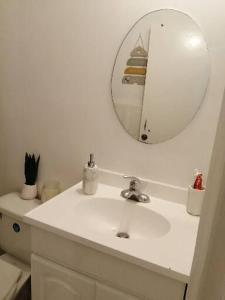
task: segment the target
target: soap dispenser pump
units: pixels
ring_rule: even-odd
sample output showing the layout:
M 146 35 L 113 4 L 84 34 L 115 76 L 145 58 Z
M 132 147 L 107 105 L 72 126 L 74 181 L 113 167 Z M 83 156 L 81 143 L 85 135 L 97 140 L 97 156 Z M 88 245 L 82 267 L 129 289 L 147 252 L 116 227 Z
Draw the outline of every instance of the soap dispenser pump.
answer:
M 96 193 L 98 184 L 98 168 L 94 160 L 94 155 L 92 152 L 90 155 L 90 159 L 87 164 L 85 164 L 83 172 L 83 192 L 88 195 L 92 195 Z

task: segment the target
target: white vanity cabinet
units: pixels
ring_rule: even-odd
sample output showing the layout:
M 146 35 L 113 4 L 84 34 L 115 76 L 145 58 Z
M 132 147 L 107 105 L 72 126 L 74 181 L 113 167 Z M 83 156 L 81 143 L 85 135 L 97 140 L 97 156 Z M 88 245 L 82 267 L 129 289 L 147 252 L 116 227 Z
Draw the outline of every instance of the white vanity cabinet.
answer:
M 35 300 L 139 300 L 131 296 L 122 292 L 92 280 L 87 277 L 63 267 L 50 261 L 35 255 L 32 255 L 32 299 Z
M 32 300 L 133 300 L 182 300 L 184 295 L 185 283 L 159 274 L 125 261 L 70 240 L 61 237 L 52 233 L 32 227 L 32 257 L 31 261 L 32 281 Z
M 32 264 L 32 300 L 95 300 L 95 282 L 89 278 L 63 267 L 59 265 L 34 255 L 32 255 L 31 266 Z
M 31 226 L 32 274 L 33 300 L 68 300 L 72 299 L 87 300 L 91 299 L 98 300 L 180 300 L 184 299 L 194 253 L 199 219 L 187 214 L 185 206 L 176 203 L 173 199 L 186 199 L 186 194 L 183 190 L 175 191 L 161 184 L 155 186 L 155 190 L 159 190 L 174 201 L 164 201 L 160 194 L 156 197 L 152 197 L 151 203 L 140 204 L 134 203 L 125 203 L 127 209 L 124 209 L 124 201 L 120 195 L 122 186 L 112 186 L 106 182 L 120 182 L 120 176 L 102 171 L 102 176 L 104 184 L 100 182 L 96 194 L 88 196 L 82 193 L 82 182 L 76 185 L 24 216 L 24 221 Z M 124 217 L 124 224 L 129 219 L 129 229 L 130 239 L 119 239 L 117 233 L 121 231 L 121 221 Z M 152 187 L 153 182 L 146 182 L 148 188 Z
M 112 288 L 99 283 L 96 283 L 96 300 L 138 300 L 138 298 L 135 298 L 131 296 L 120 291 L 116 290 Z

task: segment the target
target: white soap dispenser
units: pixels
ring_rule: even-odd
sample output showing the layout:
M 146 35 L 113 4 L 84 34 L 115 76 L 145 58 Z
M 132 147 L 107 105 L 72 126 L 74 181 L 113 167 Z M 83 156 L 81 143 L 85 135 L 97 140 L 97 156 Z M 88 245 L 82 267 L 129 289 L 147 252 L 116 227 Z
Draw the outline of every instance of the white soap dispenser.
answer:
M 91 195 L 95 194 L 97 189 L 98 183 L 98 168 L 94 161 L 94 154 L 90 154 L 90 159 L 87 164 L 85 164 L 83 172 L 83 192 L 86 194 Z

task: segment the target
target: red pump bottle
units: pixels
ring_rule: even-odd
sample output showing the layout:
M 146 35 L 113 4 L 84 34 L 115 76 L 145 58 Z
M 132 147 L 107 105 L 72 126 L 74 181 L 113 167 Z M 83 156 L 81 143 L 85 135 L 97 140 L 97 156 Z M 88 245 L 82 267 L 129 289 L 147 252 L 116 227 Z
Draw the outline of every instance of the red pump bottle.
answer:
M 195 189 L 199 190 L 203 190 L 203 182 L 202 175 L 200 172 L 196 177 L 193 187 Z

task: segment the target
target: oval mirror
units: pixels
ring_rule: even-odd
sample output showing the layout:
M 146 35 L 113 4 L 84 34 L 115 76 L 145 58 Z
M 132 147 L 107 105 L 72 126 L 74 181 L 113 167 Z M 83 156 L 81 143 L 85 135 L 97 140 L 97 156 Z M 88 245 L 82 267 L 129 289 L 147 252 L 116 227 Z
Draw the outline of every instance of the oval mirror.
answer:
M 121 123 L 128 133 L 138 141 L 146 143 L 159 143 L 165 141 L 174 137 L 182 131 L 190 122 L 198 110 L 205 95 L 209 76 L 209 57 L 206 43 L 198 25 L 187 15 L 181 12 L 170 9 L 154 11 L 146 15 L 136 22 L 124 39 L 119 49 L 114 66 L 112 77 L 112 96 L 115 110 Z

